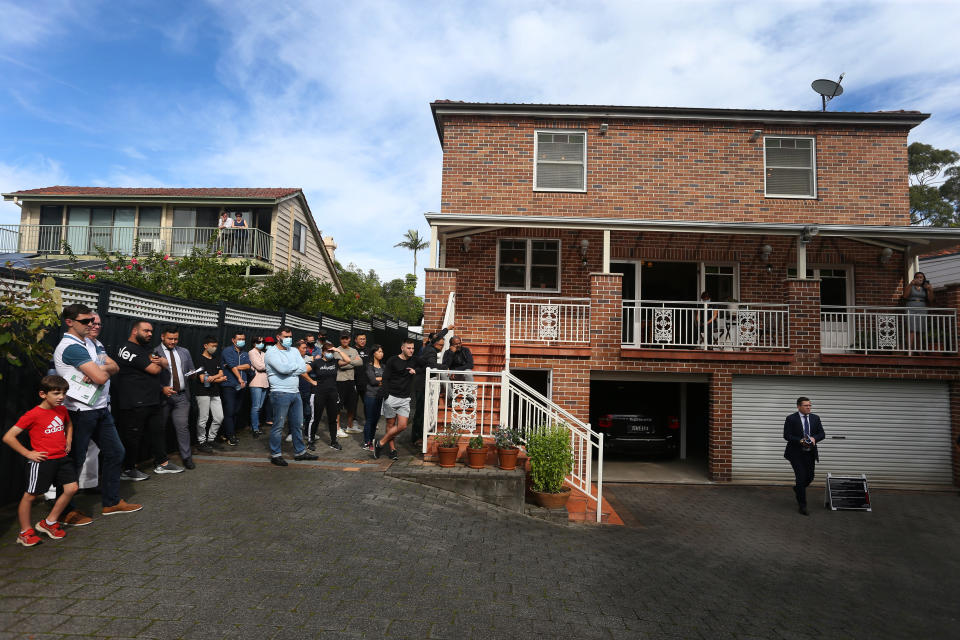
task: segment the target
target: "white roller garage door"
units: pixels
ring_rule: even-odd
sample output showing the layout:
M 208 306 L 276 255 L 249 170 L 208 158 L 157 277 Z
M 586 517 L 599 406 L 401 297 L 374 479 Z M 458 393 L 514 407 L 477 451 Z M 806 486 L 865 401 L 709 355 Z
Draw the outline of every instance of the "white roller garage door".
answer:
M 732 479 L 737 480 L 764 481 L 792 481 L 793 475 L 789 464 L 782 456 L 785 445 L 781 431 L 786 415 L 795 410 L 797 396 L 811 397 L 814 412 L 822 418 L 827 439 L 819 449 L 820 459 L 817 469 L 817 479 L 822 480 L 827 472 L 838 474 L 866 474 L 871 484 L 883 486 L 926 485 L 952 485 L 948 384 L 931 382 L 803 377 L 759 377 L 735 376 L 733 380 L 732 407 Z

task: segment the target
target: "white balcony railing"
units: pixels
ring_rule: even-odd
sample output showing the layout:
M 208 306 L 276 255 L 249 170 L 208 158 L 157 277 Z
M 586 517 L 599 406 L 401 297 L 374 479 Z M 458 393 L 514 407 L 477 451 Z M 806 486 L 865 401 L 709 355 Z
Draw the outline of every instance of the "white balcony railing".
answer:
M 677 301 L 623 300 L 622 345 L 627 347 L 716 349 L 742 351 L 757 350 L 780 350 L 789 348 L 788 317 L 789 305 L 746 302 L 734 303 L 708 303 Z
M 875 353 L 892 352 L 926 354 L 957 354 L 957 334 L 956 309 L 944 308 L 921 308 L 849 306 L 845 307 L 824 307 L 821 311 L 821 351 L 825 353 Z
M 590 315 L 590 298 L 556 298 L 529 296 L 517 296 L 507 295 L 508 338 L 514 342 L 589 343 Z
M 0 253 L 37 253 L 59 255 L 65 254 L 64 242 L 75 255 L 93 255 L 101 248 L 108 253 L 133 254 L 135 246 L 139 246 L 139 253 L 145 254 L 151 251 L 178 256 L 188 256 L 194 248 L 204 248 L 208 245 L 228 256 L 263 260 L 269 262 L 271 258 L 273 238 L 268 234 L 256 228 L 221 230 L 214 227 L 155 227 L 64 225 L 0 225 Z

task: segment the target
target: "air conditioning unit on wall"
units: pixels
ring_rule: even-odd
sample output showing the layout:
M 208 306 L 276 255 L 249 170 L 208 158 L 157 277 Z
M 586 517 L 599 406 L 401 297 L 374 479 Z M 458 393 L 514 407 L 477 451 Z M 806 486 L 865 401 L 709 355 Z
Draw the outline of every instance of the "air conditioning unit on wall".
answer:
M 139 247 L 140 253 L 145 254 L 151 252 L 163 253 L 163 240 L 159 238 L 141 238 L 139 242 Z

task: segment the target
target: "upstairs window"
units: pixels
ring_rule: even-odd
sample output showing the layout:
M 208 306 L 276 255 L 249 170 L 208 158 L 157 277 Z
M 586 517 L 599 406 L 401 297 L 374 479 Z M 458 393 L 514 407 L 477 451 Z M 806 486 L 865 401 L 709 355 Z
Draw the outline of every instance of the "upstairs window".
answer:
M 306 253 L 306 227 L 302 223 L 294 221 L 293 240 L 293 248 L 294 250 L 304 254 Z
M 813 137 L 765 137 L 765 193 L 766 197 L 816 198 L 816 185 L 815 146 Z
M 497 288 L 501 290 L 559 292 L 560 253 L 560 240 L 508 239 L 500 239 L 498 246 Z
M 585 148 L 586 136 L 585 132 L 554 131 L 536 131 L 535 139 L 534 191 L 563 191 L 586 192 L 586 153 Z

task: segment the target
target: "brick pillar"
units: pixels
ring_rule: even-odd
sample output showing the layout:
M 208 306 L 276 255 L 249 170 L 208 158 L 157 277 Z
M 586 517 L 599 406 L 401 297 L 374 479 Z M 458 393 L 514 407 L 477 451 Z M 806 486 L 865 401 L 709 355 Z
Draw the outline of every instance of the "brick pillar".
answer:
M 618 359 L 620 354 L 622 323 L 622 273 L 591 273 L 590 278 L 590 320 L 589 339 L 594 358 L 607 359 Z
M 443 321 L 450 292 L 455 292 L 457 288 L 458 269 L 427 268 L 425 272 L 425 286 L 423 327 L 424 335 L 439 329 Z
M 731 481 L 732 457 L 732 448 L 731 444 L 732 430 L 732 375 L 725 371 L 717 371 L 711 377 L 709 391 L 708 454 L 708 465 L 710 480 L 719 481 Z
M 790 349 L 794 354 L 798 365 L 815 366 L 819 364 L 821 349 L 820 294 L 820 281 L 816 279 L 786 279 L 785 284 L 785 303 L 790 304 L 789 317 L 789 331 Z

